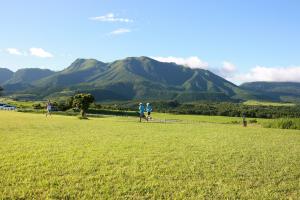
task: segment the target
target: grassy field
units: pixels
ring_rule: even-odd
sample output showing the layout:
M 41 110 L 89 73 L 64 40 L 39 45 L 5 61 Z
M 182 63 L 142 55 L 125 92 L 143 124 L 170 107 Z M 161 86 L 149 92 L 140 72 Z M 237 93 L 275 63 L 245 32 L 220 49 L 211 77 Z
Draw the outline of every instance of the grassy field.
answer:
M 50 119 L 40 114 L 35 114 L 0 111 L 0 199 L 299 199 L 300 193 L 300 131 L 294 130 L 268 129 L 255 125 L 244 128 L 237 124 L 226 123 L 236 119 L 221 117 L 181 116 L 162 114 L 153 115 L 157 119 L 173 119 L 168 123 L 138 123 L 135 118 L 119 117 L 91 118 L 90 120 L 80 120 L 75 117 L 60 116 L 54 115 Z M 174 119 L 179 119 L 178 124 Z
M 295 104 L 294 103 L 290 103 L 276 102 L 267 102 L 261 101 L 249 100 L 243 103 L 246 105 L 259 106 L 295 106 Z

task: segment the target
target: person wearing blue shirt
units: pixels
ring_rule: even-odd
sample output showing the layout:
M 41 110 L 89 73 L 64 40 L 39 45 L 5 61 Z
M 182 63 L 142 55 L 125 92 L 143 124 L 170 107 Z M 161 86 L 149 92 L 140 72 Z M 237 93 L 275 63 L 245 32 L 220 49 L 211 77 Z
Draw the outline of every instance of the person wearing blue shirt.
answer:
M 144 114 L 145 110 L 145 108 L 143 104 L 144 103 L 139 103 L 139 109 L 140 121 L 141 123 L 142 118 L 146 119 L 148 121 Z
M 151 107 L 150 103 L 147 103 L 146 106 L 147 118 L 148 120 L 153 118 L 151 116 L 152 109 L 152 105 Z

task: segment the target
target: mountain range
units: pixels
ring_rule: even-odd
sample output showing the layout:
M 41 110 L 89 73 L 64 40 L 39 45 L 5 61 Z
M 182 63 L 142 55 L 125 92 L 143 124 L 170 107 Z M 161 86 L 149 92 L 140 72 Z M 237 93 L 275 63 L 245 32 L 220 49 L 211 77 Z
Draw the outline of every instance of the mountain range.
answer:
M 94 95 L 97 101 L 146 99 L 159 100 L 175 100 L 188 102 L 201 100 L 224 101 L 235 101 L 251 99 L 264 99 L 281 100 L 278 96 L 272 96 L 273 91 L 264 94 L 264 87 L 256 87 L 254 83 L 250 83 L 244 84 L 240 87 L 209 71 L 202 69 L 194 69 L 172 63 L 166 63 L 157 61 L 148 57 L 130 57 L 112 62 L 106 63 L 93 59 L 77 59 L 68 67 L 61 71 L 56 72 L 46 69 L 30 68 L 20 69 L 14 73 L 9 70 L 4 68 L 0 68 L 0 84 L 5 90 L 5 94 L 17 98 L 36 99 L 59 98 L 72 95 L 78 92 L 88 92 Z M 299 88 L 295 94 L 293 89 L 290 91 L 293 97 L 300 97 L 300 84 L 294 86 Z

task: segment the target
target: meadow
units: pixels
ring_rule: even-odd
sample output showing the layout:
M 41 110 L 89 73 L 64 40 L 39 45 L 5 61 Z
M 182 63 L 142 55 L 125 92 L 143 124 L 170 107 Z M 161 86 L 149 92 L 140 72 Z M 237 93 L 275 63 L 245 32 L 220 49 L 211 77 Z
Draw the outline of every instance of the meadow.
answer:
M 278 106 L 276 107 L 281 106 L 293 106 L 297 105 L 295 103 L 291 103 L 277 102 L 260 101 L 251 100 L 247 100 L 249 101 L 246 101 L 242 104 L 246 105 L 255 106 L 259 105 L 262 106 Z
M 0 111 L 0 199 L 299 199 L 300 193 L 300 131 L 267 128 L 263 128 L 257 123 L 244 128 L 239 124 L 230 123 L 234 121 L 241 121 L 239 118 L 158 114 L 154 114 L 155 121 L 139 123 L 137 118 L 108 116 L 101 118 L 91 118 L 87 120 L 80 120 L 76 117 L 56 115 L 47 118 L 41 114 Z

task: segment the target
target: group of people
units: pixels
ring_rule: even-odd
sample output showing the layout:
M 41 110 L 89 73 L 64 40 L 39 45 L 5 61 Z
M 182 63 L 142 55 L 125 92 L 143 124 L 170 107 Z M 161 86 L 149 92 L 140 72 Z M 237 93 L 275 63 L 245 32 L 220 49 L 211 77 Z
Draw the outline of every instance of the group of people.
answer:
M 140 121 L 141 123 L 142 119 L 145 119 L 147 121 L 152 119 L 151 115 L 152 109 L 152 107 L 149 102 L 148 104 L 147 102 L 146 107 L 145 107 L 143 103 L 139 103 L 139 113 Z M 145 116 L 145 111 L 147 114 L 147 116 Z

